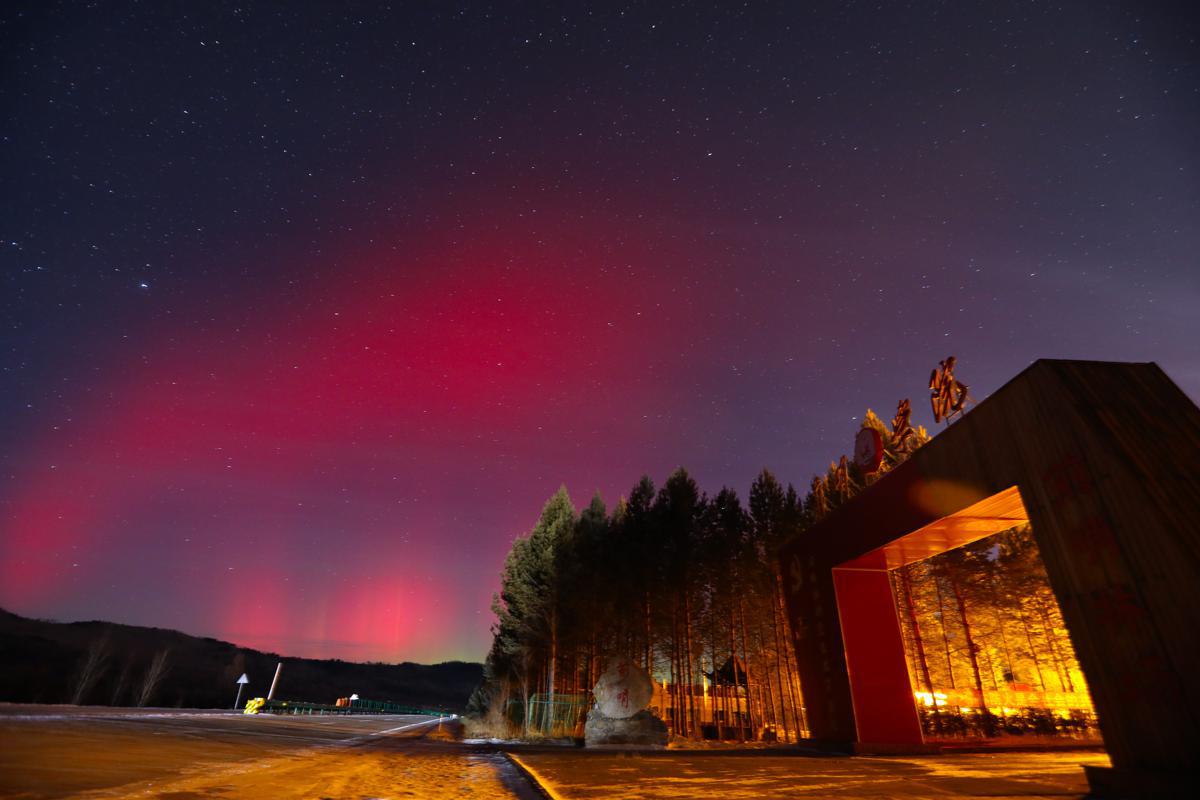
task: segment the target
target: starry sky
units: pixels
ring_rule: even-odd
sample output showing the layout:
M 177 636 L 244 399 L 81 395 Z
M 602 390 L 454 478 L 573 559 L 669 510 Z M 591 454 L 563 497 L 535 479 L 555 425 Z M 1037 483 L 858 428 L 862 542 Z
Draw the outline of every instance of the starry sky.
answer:
M 293 655 L 391 661 L 481 660 L 489 643 L 490 601 L 506 551 L 561 483 L 582 506 L 596 490 L 611 504 L 645 472 L 658 482 L 682 464 L 711 492 L 726 483 L 743 493 L 762 466 L 799 486 L 845 451 L 867 406 L 889 417 L 900 397 L 912 397 L 916 420 L 933 427 L 924 383 L 939 359 L 956 354 L 959 375 L 981 399 L 1038 357 L 1157 361 L 1193 398 L 1200 397 L 1200 27 L 1191 5 L 1126 1 L 838 3 L 461 4 L 8 2 L 0 20 L 0 606 L 21 614 L 67 620 L 99 618 L 179 629 Z

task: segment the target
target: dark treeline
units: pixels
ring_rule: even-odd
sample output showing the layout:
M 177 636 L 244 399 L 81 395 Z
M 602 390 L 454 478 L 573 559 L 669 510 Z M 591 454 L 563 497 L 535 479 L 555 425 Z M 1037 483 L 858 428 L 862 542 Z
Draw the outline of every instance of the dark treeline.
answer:
M 0 702 L 71 703 L 88 705 L 229 708 L 234 703 L 237 677 L 246 672 L 250 681 L 241 701 L 266 693 L 278 662 L 285 661 L 278 698 L 331 703 L 354 692 L 365 698 L 450 711 L 460 711 L 482 675 L 479 663 L 451 662 L 437 665 L 358 663 L 330 660 L 285 658 L 206 637 L 195 637 L 177 631 L 96 621 L 63 623 L 25 618 L 0 609 Z
M 598 495 L 578 514 L 564 488 L 551 497 L 531 533 L 515 542 L 503 570 L 501 591 L 494 601 L 495 638 L 484 669 L 488 681 L 473 701 L 476 712 L 490 711 L 494 722 L 502 724 L 505 715 L 526 733 L 539 726 L 545 734 L 562 721 L 543 713 L 535 727 L 533 703 L 557 704 L 588 691 L 608 661 L 618 656 L 646 667 L 657 680 L 671 686 L 671 724 L 677 735 L 697 735 L 706 720 L 741 722 L 735 727 L 758 731 L 767 726 L 781 738 L 796 738 L 804 729 L 803 709 L 782 598 L 780 577 L 772 555 L 781 541 L 799 530 L 806 513 L 796 491 L 764 470 L 752 484 L 746 505 L 727 487 L 710 498 L 684 469 L 679 469 L 658 489 L 644 476 L 610 513 Z M 739 697 L 742 713 L 733 713 Z

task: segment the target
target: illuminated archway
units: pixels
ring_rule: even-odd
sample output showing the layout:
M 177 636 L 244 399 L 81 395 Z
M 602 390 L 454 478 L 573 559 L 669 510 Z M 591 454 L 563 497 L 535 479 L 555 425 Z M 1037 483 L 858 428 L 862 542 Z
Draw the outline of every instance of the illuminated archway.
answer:
M 1200 410 L 1153 364 L 1038 361 L 900 465 L 783 548 L 781 554 L 800 675 L 814 738 L 879 747 L 919 748 L 923 743 L 887 570 L 952 548 L 1029 519 L 1090 691 L 1113 768 L 1088 772 L 1097 793 L 1129 784 L 1148 796 L 1153 785 L 1195 780 L 1200 739 L 1200 691 L 1187 679 L 1200 668 L 1200 509 Z

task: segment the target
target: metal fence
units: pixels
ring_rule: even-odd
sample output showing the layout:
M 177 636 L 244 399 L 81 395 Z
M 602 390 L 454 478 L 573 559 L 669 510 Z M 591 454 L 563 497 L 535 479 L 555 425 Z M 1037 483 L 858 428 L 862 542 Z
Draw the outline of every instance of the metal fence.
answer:
M 541 733 L 548 736 L 582 736 L 583 723 L 592 702 L 591 694 L 554 694 L 554 700 L 550 701 L 549 694 L 530 695 L 528 706 L 520 699 L 510 700 L 507 707 L 507 716 L 510 723 L 519 729 L 525 730 L 527 718 L 529 733 Z
M 245 713 L 249 714 L 320 715 L 379 714 L 435 716 L 448 716 L 447 711 L 426 709 L 382 701 L 355 699 L 347 705 L 333 705 L 299 701 L 266 700 L 262 698 L 253 698 L 246 703 Z

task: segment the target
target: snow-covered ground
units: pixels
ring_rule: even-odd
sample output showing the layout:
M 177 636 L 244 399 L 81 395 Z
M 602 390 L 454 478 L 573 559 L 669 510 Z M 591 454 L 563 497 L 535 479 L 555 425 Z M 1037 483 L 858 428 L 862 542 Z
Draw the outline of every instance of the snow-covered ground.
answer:
M 837 757 L 749 753 L 737 755 L 719 751 L 604 754 L 565 751 L 516 753 L 517 760 L 555 797 L 564 800 L 686 800 L 699 797 L 726 800 L 764 800 L 768 798 L 940 798 L 1081 798 L 1089 791 L 1081 765 L 1109 765 L 1108 756 L 1095 752 L 981 753 L 910 757 Z
M 458 721 L 409 716 L 248 716 L 237 714 L 0 706 L 0 797 L 25 799 L 142 797 L 306 798 L 350 799 L 387 798 L 530 800 L 539 796 L 501 751 L 506 743 L 463 742 Z M 785 754 L 779 751 L 679 750 L 633 753 L 525 746 L 513 748 L 515 758 L 559 800 L 612 800 L 717 798 L 721 800 L 808 797 L 870 798 L 1081 797 L 1087 790 L 1080 764 L 1108 765 L 1103 753 L 1073 751 L 1030 753 L 997 752 L 915 757 L 843 757 Z
M 106 713 L 102 710 L 57 709 L 55 713 L 10 707 L 0 709 L 0 797 L 29 799 L 125 797 L 342 798 L 504 799 L 536 797 L 525 780 L 495 748 L 470 747 L 456 741 L 457 722 L 407 716 L 322 717 L 316 716 L 281 717 L 228 714 Z

